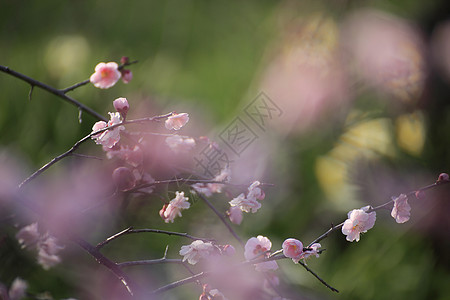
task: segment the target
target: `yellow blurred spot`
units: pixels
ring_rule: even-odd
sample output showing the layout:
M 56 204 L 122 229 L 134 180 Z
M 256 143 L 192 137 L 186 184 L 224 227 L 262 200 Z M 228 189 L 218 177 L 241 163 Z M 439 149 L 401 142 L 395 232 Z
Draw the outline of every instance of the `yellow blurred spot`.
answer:
M 392 134 L 393 128 L 389 119 L 381 118 L 376 119 L 364 120 L 351 125 L 345 133 L 343 133 L 336 145 L 327 155 L 317 158 L 315 166 L 315 172 L 319 183 L 330 202 L 345 209 L 356 205 L 356 197 L 354 192 L 356 188 L 349 179 L 348 175 L 349 169 L 360 160 L 375 160 L 382 156 L 395 156 L 395 151 Z M 350 114 L 353 119 L 357 119 L 358 112 L 355 111 Z
M 55 78 L 61 79 L 64 77 L 77 77 L 84 68 L 80 68 L 85 62 L 88 57 L 90 51 L 89 46 L 86 40 L 83 36 L 75 35 L 65 35 L 63 36 L 58 36 L 51 40 L 48 45 L 45 54 L 45 64 L 50 74 Z M 92 67 L 92 72 L 94 71 Z
M 425 130 L 424 117 L 422 113 L 417 111 L 410 114 L 406 114 L 402 115 L 397 118 L 395 123 L 396 127 L 397 141 L 400 148 L 401 148 L 410 154 L 415 156 L 419 156 L 422 153 L 425 140 Z

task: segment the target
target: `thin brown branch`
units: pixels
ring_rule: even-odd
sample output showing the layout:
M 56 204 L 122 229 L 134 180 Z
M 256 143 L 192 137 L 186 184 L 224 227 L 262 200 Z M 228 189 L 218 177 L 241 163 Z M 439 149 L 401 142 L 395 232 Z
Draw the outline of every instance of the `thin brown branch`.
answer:
M 314 272 L 305 264 L 303 262 L 299 261 L 300 266 L 301 265 L 317 279 L 324 285 L 328 288 L 334 292 L 340 293 L 339 292 L 339 291 L 331 286 L 327 283 L 319 276 Z
M 198 195 L 206 204 L 219 218 L 236 240 L 244 247 L 244 244 L 240 237 L 237 234 L 231 227 L 230 225 L 224 217 L 211 203 L 207 198 L 200 193 L 198 193 Z
M 117 233 L 103 241 L 97 244 L 96 249 L 100 249 L 112 241 L 118 238 L 119 237 L 130 234 L 142 233 L 146 232 L 147 233 L 157 233 L 162 234 L 179 236 L 191 239 L 192 240 L 213 241 L 215 240 L 213 239 L 209 239 L 197 237 L 190 235 L 186 233 L 182 233 L 169 231 L 156 229 L 134 229 L 130 227 L 118 233 Z
M 107 121 L 107 119 L 89 107 L 79 102 L 73 98 L 65 94 L 64 90 L 60 90 L 41 82 L 34 79 L 11 69 L 9 67 L 0 65 L 0 71 L 1 71 L 12 76 L 20 79 L 30 84 L 32 88 L 36 86 L 51 93 L 68 102 L 74 105 L 80 109 L 100 120 Z M 30 95 L 31 95 L 32 90 L 31 88 Z

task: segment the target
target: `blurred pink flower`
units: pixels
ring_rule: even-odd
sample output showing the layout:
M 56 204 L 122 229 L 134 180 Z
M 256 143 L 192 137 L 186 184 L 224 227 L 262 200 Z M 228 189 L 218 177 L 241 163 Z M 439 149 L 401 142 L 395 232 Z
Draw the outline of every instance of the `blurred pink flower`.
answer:
M 173 114 L 167 118 L 167 119 L 165 122 L 165 127 L 169 130 L 180 130 L 183 126 L 187 125 L 186 124 L 189 120 L 189 115 L 186 113 L 182 113 L 178 114 Z
M 122 81 L 126 84 L 127 84 L 132 80 L 133 76 L 132 72 L 130 71 L 132 70 L 124 69 L 122 70 L 121 71 L 122 77 Z
M 259 208 L 261 208 L 261 204 L 255 199 L 257 198 L 246 198 L 244 194 L 242 193 L 228 203 L 233 207 L 239 207 L 240 210 L 247 213 L 251 211 L 252 213 L 256 213 Z
M 253 237 L 249 239 L 245 245 L 244 250 L 244 254 L 245 258 L 249 261 L 260 258 L 266 258 L 270 255 L 270 251 L 272 244 L 270 240 L 266 237 L 259 235 L 257 237 Z M 277 262 L 273 261 L 266 261 L 268 262 L 259 263 L 255 265 L 257 271 L 262 271 L 274 270 L 278 268 Z
M 134 167 L 137 167 L 142 164 L 143 160 L 143 152 L 139 146 L 137 145 L 132 149 L 131 149 L 127 146 L 122 146 L 118 147 L 114 147 L 110 149 L 111 148 L 104 147 L 104 150 L 107 152 L 106 155 L 108 159 L 111 159 L 115 157 L 122 160 L 127 163 Z
M 287 257 L 293 259 L 294 263 L 298 263 L 301 258 L 302 260 L 303 256 L 303 246 L 302 242 L 296 239 L 291 238 L 287 238 L 283 243 L 282 246 L 283 250 L 283 254 Z
M 24 280 L 18 277 L 14 279 L 8 292 L 9 298 L 11 300 L 19 300 L 25 297 L 26 295 L 26 291 L 28 287 L 28 283 Z
M 242 222 L 243 217 L 243 213 L 241 209 L 237 206 L 232 206 L 228 211 L 228 216 L 231 222 L 238 225 Z
M 182 246 L 180 251 L 179 252 L 180 255 L 183 256 L 183 262 L 187 260 L 189 264 L 195 265 L 200 259 L 209 257 L 217 252 L 217 250 L 213 244 L 209 242 L 204 242 L 201 240 L 197 240 L 188 245 Z
M 397 197 L 392 197 L 394 204 L 393 208 L 391 212 L 391 216 L 395 219 L 397 223 L 403 223 L 407 222 L 410 218 L 410 212 L 411 208 L 409 204 L 408 203 L 408 197 L 404 194 L 402 194 Z
M 355 240 L 358 242 L 360 239 L 360 233 L 364 233 L 373 227 L 376 219 L 376 212 L 365 213 L 369 210 L 369 205 L 360 209 L 354 209 L 348 213 L 348 219 L 344 223 L 342 227 L 342 234 L 347 235 L 346 239 L 351 242 Z
M 192 138 L 188 138 L 182 137 L 178 135 L 173 135 L 166 138 L 165 141 L 169 148 L 176 153 L 183 153 L 188 152 L 194 148 L 196 144 L 195 140 Z
M 34 246 L 38 241 L 40 237 L 40 234 L 38 230 L 38 223 L 33 223 L 31 224 L 26 226 L 21 229 L 16 235 L 16 237 L 18 241 L 21 246 L 21 248 L 27 248 L 31 246 Z
M 57 264 L 61 262 L 61 258 L 57 255 L 61 249 L 65 247 L 59 245 L 57 239 L 47 233 L 41 240 L 38 244 L 38 262 L 43 268 L 47 270 Z
M 265 193 L 257 186 L 260 186 L 261 183 L 259 181 L 255 181 L 249 186 L 248 191 L 247 198 L 255 198 L 258 200 L 263 200 L 265 197 Z
M 190 207 L 190 203 L 188 201 L 188 197 L 184 197 L 184 192 L 180 192 L 176 191 L 176 196 L 173 200 L 172 199 L 164 210 L 164 206 L 162 214 L 160 211 L 161 218 L 162 217 L 166 223 L 170 222 L 174 223 L 174 218 L 178 216 L 182 217 L 181 210 L 187 209 Z
M 203 194 L 208 197 L 212 196 L 213 193 L 221 193 L 224 185 L 223 184 L 215 183 L 198 183 L 191 186 L 198 192 Z M 221 172 L 220 174 L 213 178 L 213 181 L 217 181 L 228 182 L 231 180 L 231 173 L 229 168 L 225 167 Z
M 226 255 L 227 256 L 232 256 L 236 253 L 236 249 L 231 245 L 227 244 L 228 245 L 223 246 L 222 250 L 222 254 Z
M 120 138 L 120 131 L 126 128 L 123 126 L 118 126 L 110 130 L 106 130 L 98 134 L 92 135 L 91 138 L 95 140 L 96 144 L 100 144 L 107 148 L 111 148 L 119 142 Z M 107 123 L 103 121 L 99 121 L 94 124 L 92 130 L 94 132 L 107 127 L 118 124 L 122 122 L 119 112 L 113 113 L 109 112 L 110 117 L 110 121 Z
M 126 116 L 129 109 L 129 104 L 126 98 L 120 97 L 122 98 L 118 98 L 113 101 L 113 105 L 117 112 L 119 112 L 124 119 L 125 119 Z
M 115 85 L 116 82 L 120 79 L 121 75 L 120 71 L 118 69 L 118 65 L 114 62 L 110 62 L 106 63 L 100 62 L 95 68 L 95 72 L 90 76 L 90 80 L 94 85 L 94 86 L 98 88 L 105 89 L 109 88 Z

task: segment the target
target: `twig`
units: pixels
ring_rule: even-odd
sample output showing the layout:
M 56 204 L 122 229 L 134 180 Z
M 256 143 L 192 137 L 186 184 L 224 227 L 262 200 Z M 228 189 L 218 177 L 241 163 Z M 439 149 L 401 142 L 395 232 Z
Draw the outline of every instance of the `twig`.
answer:
M 126 261 L 128 262 L 117 263 L 117 266 L 122 267 L 120 268 L 125 267 L 143 265 L 151 265 L 164 263 L 168 263 L 183 264 L 183 263 L 181 259 L 168 259 L 164 257 L 163 258 L 150 260 Z
M 300 266 L 301 265 L 317 279 L 323 284 L 327 287 L 334 292 L 340 293 L 339 292 L 339 291 L 331 286 L 327 283 L 319 276 L 314 272 L 305 264 L 303 262 L 299 261 Z
M 213 241 L 215 239 L 209 239 L 197 237 L 184 233 L 175 232 L 163 230 L 153 229 L 132 229 L 132 227 L 130 227 L 120 232 L 115 234 L 104 241 L 97 244 L 96 249 L 100 249 L 106 245 L 110 242 L 124 235 L 131 234 L 147 232 L 148 233 L 159 233 L 163 234 L 180 236 L 191 239 L 192 240 Z
M 226 227 L 228 230 L 242 246 L 243 247 L 244 247 L 244 243 L 243 242 L 237 234 L 231 227 L 226 220 L 223 215 L 218 212 L 216 208 L 212 205 L 208 199 L 200 193 L 198 193 L 198 195 L 207 205 L 219 218 Z
M 177 178 L 173 179 L 165 180 L 160 180 L 140 185 L 134 188 L 129 190 L 129 192 L 135 192 L 139 190 L 140 189 L 145 188 L 156 185 L 165 184 L 177 183 L 180 184 L 194 184 L 198 183 L 211 184 L 221 184 L 229 186 L 242 187 L 247 187 L 250 185 L 248 184 L 236 184 L 228 182 L 204 179 L 198 179 Z M 269 183 L 260 183 L 259 187 L 260 186 L 267 186 L 271 187 L 276 185 Z
M 87 84 L 91 82 L 90 81 L 89 79 L 83 81 L 66 88 L 61 90 L 64 93 L 66 93 L 75 89 L 82 86 Z
M 0 71 L 1 71 L 15 77 L 20 79 L 28 83 L 33 87 L 36 86 L 49 92 L 70 103 L 81 109 L 91 115 L 100 120 L 107 121 L 107 119 L 92 109 L 83 104 L 79 102 L 73 98 L 65 94 L 64 90 L 60 90 L 41 82 L 34 79 L 11 69 L 9 67 L 0 65 Z M 32 88 L 29 94 L 31 95 Z

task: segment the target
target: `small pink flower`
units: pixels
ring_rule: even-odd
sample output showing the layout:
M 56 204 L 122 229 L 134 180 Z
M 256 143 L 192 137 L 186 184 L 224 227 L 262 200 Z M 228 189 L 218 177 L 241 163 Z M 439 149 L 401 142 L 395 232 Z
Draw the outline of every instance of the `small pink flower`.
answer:
M 183 113 L 179 114 L 173 114 L 167 118 L 167 119 L 165 122 L 165 127 L 169 130 L 180 130 L 183 126 L 187 125 L 186 124 L 189 120 L 189 115 L 186 113 Z
M 48 234 L 43 237 L 41 242 L 39 242 L 38 247 L 38 263 L 46 270 L 61 262 L 61 258 L 58 255 L 59 251 L 65 247 L 58 245 L 56 238 Z
M 129 109 L 129 104 L 126 98 L 120 97 L 122 98 L 118 98 L 113 101 L 113 105 L 117 112 L 119 112 L 124 119 L 126 118 L 127 113 Z
M 360 233 L 364 233 L 373 227 L 376 219 L 376 212 L 366 213 L 369 209 L 369 205 L 360 209 L 354 209 L 348 213 L 348 219 L 344 223 L 342 227 L 342 234 L 347 235 L 346 239 L 351 242 L 355 240 L 358 242 L 360 239 Z
M 270 240 L 266 237 L 259 235 L 257 237 L 253 237 L 248 240 L 244 248 L 244 256 L 248 261 L 260 258 L 266 258 L 270 255 L 270 251 L 272 244 Z M 274 270 L 278 268 L 278 264 L 274 261 L 266 261 L 268 262 L 259 263 L 255 265 L 256 271 L 263 271 Z
M 448 174 L 446 173 L 441 173 L 438 177 L 437 183 L 440 183 L 445 182 L 450 180 L 450 178 Z
M 100 133 L 94 135 L 93 134 L 91 138 L 95 140 L 96 144 L 100 144 L 107 148 L 111 149 L 113 147 L 119 142 L 120 138 L 120 131 L 126 128 L 123 126 L 118 126 L 110 130 L 106 130 Z M 96 122 L 93 126 L 93 132 L 113 125 L 119 124 L 123 121 L 121 121 L 120 112 L 113 113 L 109 112 L 110 120 L 107 124 L 103 121 Z
M 131 70 L 126 69 L 122 69 L 121 71 L 122 77 L 122 81 L 126 84 L 127 84 L 132 80 L 133 76 L 132 72 L 131 71 Z
M 396 198 L 392 197 L 394 204 L 393 208 L 391 212 L 391 216 L 395 219 L 397 223 L 403 223 L 407 222 L 410 218 L 410 212 L 411 208 L 407 201 L 408 197 L 404 194 L 402 194 Z
M 287 238 L 283 243 L 282 246 L 283 250 L 283 254 L 287 257 L 292 259 L 297 264 L 302 257 L 303 251 L 303 246 L 302 242 L 296 239 L 291 238 Z
M 90 76 L 90 80 L 94 85 L 94 86 L 98 88 L 105 89 L 109 88 L 115 85 L 116 82 L 120 79 L 121 75 L 120 71 L 118 69 L 118 65 L 114 62 L 110 62 L 106 63 L 100 62 L 95 68 L 95 72 Z
M 248 191 L 247 198 L 255 198 L 258 200 L 263 200 L 265 197 L 265 193 L 258 187 L 262 184 L 258 181 L 255 181 L 249 186 Z
M 181 210 L 187 209 L 190 207 L 190 203 L 187 201 L 189 197 L 184 197 L 184 192 L 180 192 L 176 191 L 176 197 L 172 200 L 169 203 L 169 204 L 163 212 L 162 217 L 166 223 L 172 222 L 173 223 L 174 222 L 174 218 L 178 216 L 182 217 Z M 160 210 L 160 214 L 161 216 L 161 212 Z
M 238 225 L 242 222 L 243 217 L 243 213 L 241 209 L 237 206 L 232 206 L 228 211 L 228 216 L 231 222 Z
M 22 228 L 16 235 L 16 237 L 18 241 L 22 248 L 26 248 L 35 245 L 38 241 L 40 237 L 40 234 L 38 230 L 38 225 L 37 223 L 33 223 Z
M 26 291 L 28 287 L 28 283 L 24 280 L 22 280 L 22 279 L 18 277 L 14 279 L 8 292 L 9 298 L 11 300 L 19 300 L 25 297 L 26 295 Z
M 229 202 L 229 204 L 233 207 L 239 207 L 242 211 L 247 213 L 251 211 L 252 213 L 256 213 L 259 208 L 261 208 L 261 204 L 255 199 L 257 198 L 246 198 L 244 194 L 242 192 L 241 194 Z
M 200 259 L 208 257 L 217 253 L 217 249 L 212 243 L 208 242 L 204 242 L 201 240 L 196 240 L 189 245 L 183 246 L 179 252 L 180 255 L 183 256 L 183 262 L 187 260 L 189 264 L 195 265 Z

